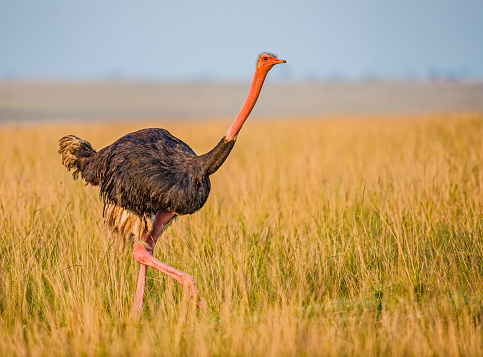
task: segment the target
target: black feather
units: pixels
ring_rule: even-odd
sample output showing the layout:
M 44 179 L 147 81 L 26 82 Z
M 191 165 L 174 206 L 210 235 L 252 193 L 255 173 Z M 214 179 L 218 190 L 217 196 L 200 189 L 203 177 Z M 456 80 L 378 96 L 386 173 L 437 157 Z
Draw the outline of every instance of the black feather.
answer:
M 182 215 L 191 214 L 200 209 L 207 200 L 211 187 L 209 178 L 223 163 L 233 147 L 235 141 L 227 141 L 223 138 L 216 147 L 205 155 L 197 156 L 189 146 L 163 129 L 144 129 L 124 136 L 109 146 L 101 150 L 84 160 L 82 168 L 78 168 L 81 172 L 82 177 L 88 182 L 99 184 L 101 197 L 105 204 L 115 204 L 134 213 L 140 217 L 153 215 L 161 209 Z

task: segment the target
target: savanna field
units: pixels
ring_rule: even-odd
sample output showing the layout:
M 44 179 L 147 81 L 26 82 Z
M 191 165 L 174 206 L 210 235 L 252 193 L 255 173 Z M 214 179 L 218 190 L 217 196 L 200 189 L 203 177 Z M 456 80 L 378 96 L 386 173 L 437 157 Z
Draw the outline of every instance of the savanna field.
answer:
M 479 114 L 436 114 L 401 117 L 384 117 L 275 120 L 248 120 L 229 159 L 212 178 L 212 192 L 205 206 L 196 214 L 179 218 L 160 238 L 154 253 L 157 258 L 194 276 L 208 308 L 199 312 L 180 284 L 149 268 L 145 307 L 138 322 L 128 319 L 134 297 L 138 269 L 129 244 L 124 248 L 112 243 L 103 228 L 102 206 L 97 189 L 72 180 L 57 154 L 58 138 L 70 133 L 89 141 L 98 150 L 126 133 L 146 127 L 163 127 L 189 144 L 199 155 L 214 147 L 232 121 L 197 122 L 73 123 L 4 125 L 0 129 L 0 356 L 11 356 L 327 356 L 362 355 L 429 356 L 482 356 L 483 350 L 483 116 Z

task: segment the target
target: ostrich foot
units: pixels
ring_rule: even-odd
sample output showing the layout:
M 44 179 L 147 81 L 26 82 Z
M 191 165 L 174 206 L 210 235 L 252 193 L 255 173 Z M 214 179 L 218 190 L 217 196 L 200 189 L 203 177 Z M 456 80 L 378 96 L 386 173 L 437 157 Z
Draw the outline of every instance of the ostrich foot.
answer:
M 191 296 L 195 299 L 198 308 L 202 309 L 206 309 L 207 306 L 205 301 L 204 300 L 201 296 L 196 286 L 195 280 L 194 277 L 188 274 L 181 272 L 183 275 L 183 281 L 181 282 L 183 286 L 190 289 Z

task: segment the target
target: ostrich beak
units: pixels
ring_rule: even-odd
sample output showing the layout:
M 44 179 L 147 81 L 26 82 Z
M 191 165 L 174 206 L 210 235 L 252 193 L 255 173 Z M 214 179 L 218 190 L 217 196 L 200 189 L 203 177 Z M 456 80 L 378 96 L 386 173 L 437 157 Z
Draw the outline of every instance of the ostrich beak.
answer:
M 275 60 L 276 64 L 282 63 L 286 63 L 286 60 L 276 59 Z

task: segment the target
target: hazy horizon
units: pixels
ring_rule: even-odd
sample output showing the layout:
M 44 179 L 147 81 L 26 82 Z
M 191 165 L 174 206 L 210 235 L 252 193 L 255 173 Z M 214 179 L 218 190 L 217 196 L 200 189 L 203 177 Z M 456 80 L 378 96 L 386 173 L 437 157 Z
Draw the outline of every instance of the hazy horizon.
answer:
M 247 94 L 249 83 L 181 83 L 103 82 L 61 83 L 57 82 L 41 83 L 12 81 L 0 83 L 0 123 L 7 122 L 50 120 L 119 120 L 232 118 L 236 116 Z M 404 83 L 372 82 L 355 84 L 339 83 L 293 83 L 279 82 L 266 84 L 261 97 L 252 114 L 252 119 L 261 118 L 283 118 L 322 117 L 342 115 L 370 115 L 374 116 L 427 113 L 483 112 L 483 83 L 433 82 L 422 83 L 408 82 Z

